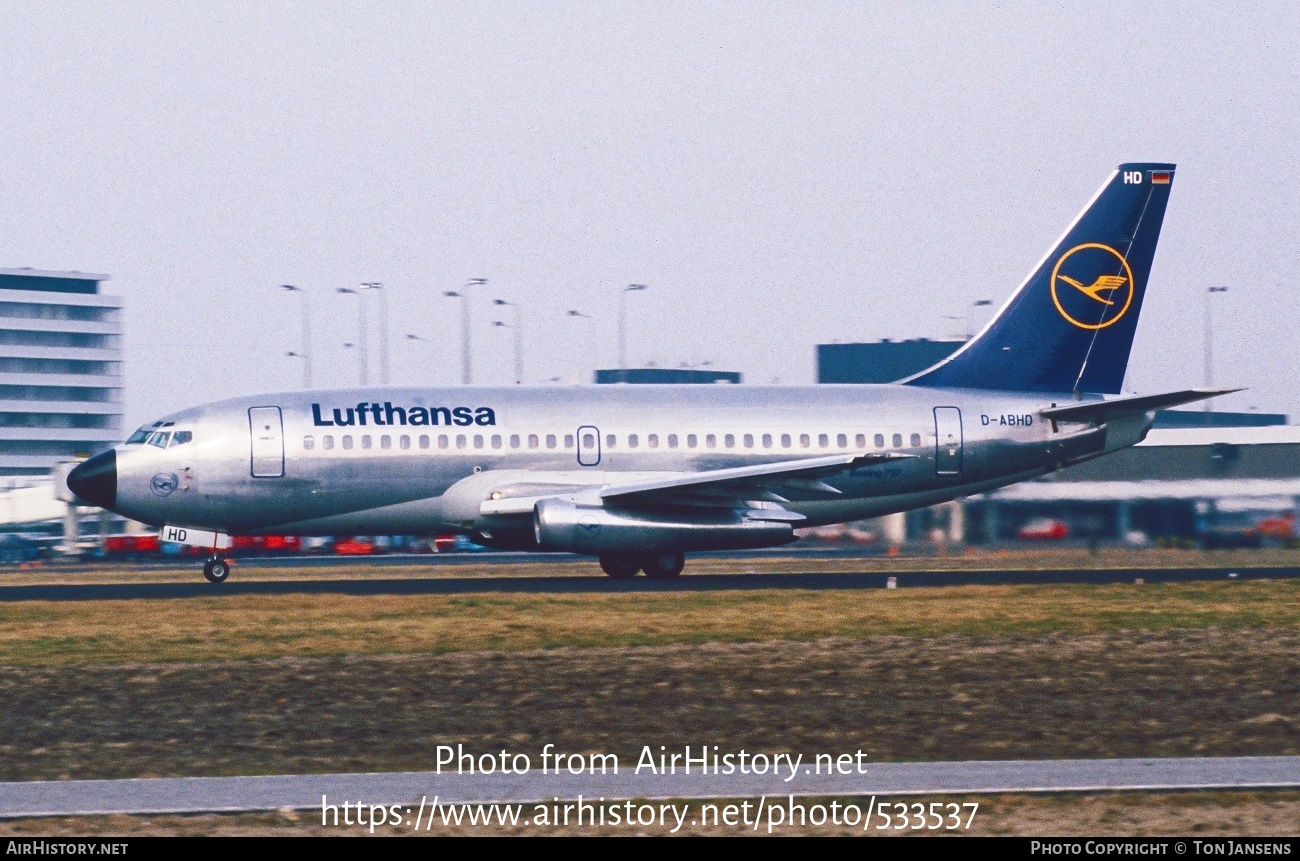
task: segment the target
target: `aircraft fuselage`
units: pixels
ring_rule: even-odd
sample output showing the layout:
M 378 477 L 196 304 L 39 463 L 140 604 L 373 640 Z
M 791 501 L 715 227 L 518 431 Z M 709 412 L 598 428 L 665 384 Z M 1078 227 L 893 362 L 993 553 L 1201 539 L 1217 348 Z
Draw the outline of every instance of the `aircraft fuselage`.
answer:
M 846 521 L 910 509 L 1015 482 L 1136 441 L 1150 421 L 1139 421 L 1116 437 L 1114 427 L 1051 423 L 1037 411 L 1074 398 L 969 390 L 934 390 L 892 385 L 802 387 L 662 386 L 347 389 L 241 398 L 178 412 L 162 420 L 152 433 L 190 433 L 191 439 L 164 448 L 146 441 L 116 447 L 116 511 L 137 520 L 234 533 L 280 532 L 302 534 L 470 532 L 483 529 L 482 504 L 495 494 L 519 495 L 522 485 L 592 487 L 675 473 L 691 473 L 834 454 L 892 452 L 900 458 L 846 469 L 821 480 L 836 492 L 783 488 L 783 507 L 807 517 L 800 527 Z

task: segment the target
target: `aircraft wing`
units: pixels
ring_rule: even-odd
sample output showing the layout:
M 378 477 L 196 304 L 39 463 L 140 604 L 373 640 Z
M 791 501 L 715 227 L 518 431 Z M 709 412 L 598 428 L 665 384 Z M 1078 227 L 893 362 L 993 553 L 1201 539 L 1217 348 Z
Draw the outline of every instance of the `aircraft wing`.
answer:
M 1040 414 L 1047 419 L 1070 422 L 1103 422 L 1190 403 L 1235 392 L 1242 389 L 1191 389 L 1160 394 L 1098 401 L 1041 409 Z
M 776 491 L 785 488 L 832 494 L 841 492 L 819 479 L 853 468 L 886 461 L 913 457 L 909 455 L 888 452 L 838 455 L 684 474 L 648 481 L 607 486 L 598 493 L 602 500 L 628 504 L 655 499 L 687 491 L 712 495 L 743 496 L 746 490 L 761 489 Z
M 558 484 L 553 488 L 544 490 L 538 484 L 516 485 L 523 493 L 495 494 L 480 505 L 480 513 L 502 515 L 530 513 L 538 500 L 554 497 L 562 497 L 597 505 L 612 503 L 620 507 L 635 507 L 688 497 L 741 504 L 756 502 L 788 502 L 779 491 L 788 490 L 836 495 L 841 492 L 820 479 L 860 466 L 910 458 L 915 456 L 894 452 L 852 453 L 689 473 L 674 473 L 620 483 L 610 483 L 582 488 Z

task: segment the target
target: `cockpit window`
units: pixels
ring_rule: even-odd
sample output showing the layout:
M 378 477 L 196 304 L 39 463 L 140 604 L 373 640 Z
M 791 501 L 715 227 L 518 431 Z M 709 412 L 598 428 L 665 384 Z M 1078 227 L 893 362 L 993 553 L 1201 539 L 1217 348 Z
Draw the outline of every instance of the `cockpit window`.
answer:
M 149 437 L 148 444 L 161 448 L 166 448 L 171 435 L 169 432 L 155 432 Z
M 135 445 L 145 443 L 151 433 L 151 429 L 143 427 L 133 433 L 125 442 L 126 445 Z
M 172 439 L 170 445 L 173 447 L 187 443 L 192 440 L 192 432 L 188 431 L 177 431 L 172 434 Z

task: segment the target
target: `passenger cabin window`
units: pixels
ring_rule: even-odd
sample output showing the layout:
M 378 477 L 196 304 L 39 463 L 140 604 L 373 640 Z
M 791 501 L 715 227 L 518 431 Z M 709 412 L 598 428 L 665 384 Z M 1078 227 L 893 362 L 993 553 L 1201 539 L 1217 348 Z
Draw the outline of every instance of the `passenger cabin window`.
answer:
M 628 439 L 628 444 L 629 448 L 634 448 L 638 447 L 639 443 L 639 439 L 637 434 L 629 434 Z
M 893 447 L 897 448 L 901 448 L 903 444 L 903 438 L 901 434 L 894 434 L 892 438 L 893 443 Z
M 475 449 L 482 449 L 484 446 L 484 435 L 474 435 L 473 444 Z
M 411 444 L 411 439 L 409 435 L 401 435 L 399 438 L 399 447 L 404 450 L 410 449 Z
M 430 446 L 430 437 L 427 435 L 421 435 L 418 439 L 418 445 L 420 449 L 428 449 Z
M 728 448 L 734 447 L 735 443 L 735 438 L 733 434 L 726 434 L 724 437 L 724 446 Z
M 588 433 L 583 434 L 583 446 L 587 449 L 594 449 L 596 446 L 596 439 L 594 434 Z
M 463 435 L 457 435 L 456 440 L 456 448 L 462 450 L 467 447 L 467 436 Z
M 678 447 L 678 438 L 676 434 L 668 434 L 667 437 L 667 443 L 668 447 L 673 448 Z
M 502 448 L 503 441 L 501 435 L 492 435 L 491 440 L 491 447 L 494 449 L 498 449 Z
M 659 439 L 657 434 L 649 434 L 647 437 L 647 443 L 648 447 L 653 448 L 657 448 L 659 444 Z
M 322 448 L 326 450 L 332 450 L 334 447 L 334 439 L 332 435 L 327 435 L 322 438 Z
M 791 435 L 787 434 L 781 434 L 781 444 L 783 448 L 789 448 L 792 443 Z
M 825 448 L 829 446 L 829 436 L 826 434 L 820 434 L 818 439 L 818 443 L 819 447 Z
M 548 434 L 546 437 L 546 446 L 548 449 L 552 449 L 556 448 L 557 444 L 557 439 L 556 435 L 552 434 Z
M 606 438 L 606 448 L 614 448 L 616 445 L 616 436 L 613 434 L 608 434 Z
M 745 434 L 743 438 L 744 447 L 748 448 L 752 448 L 754 444 L 754 438 L 752 434 Z
M 361 435 L 361 445 L 362 449 L 370 449 L 372 446 L 372 439 L 370 435 Z
M 705 440 L 706 447 L 710 448 L 714 448 L 717 446 L 717 442 L 716 435 L 712 434 L 707 434 Z
M 855 438 L 856 447 L 860 449 L 866 448 L 867 444 L 865 434 L 857 434 Z
M 572 449 L 574 445 L 575 437 L 571 434 L 566 434 L 564 440 L 564 445 L 566 449 Z
M 391 448 L 392 441 L 390 435 L 381 435 L 380 440 L 380 445 L 381 449 L 387 450 Z
M 885 438 L 883 434 L 876 434 L 874 437 L 874 444 L 876 448 L 884 448 L 885 444 Z
M 912 447 L 921 447 L 921 434 L 912 433 L 911 436 L 911 443 L 910 443 Z
M 513 449 L 517 449 L 521 447 L 521 438 L 519 434 L 515 434 L 510 436 L 510 447 Z
M 837 435 L 837 443 L 838 447 L 842 448 L 846 448 L 848 445 L 848 439 L 847 435 L 842 433 Z
M 315 442 L 314 437 L 310 436 L 306 436 L 303 440 L 303 446 L 304 450 L 313 450 L 315 446 Z
M 530 434 L 528 437 L 528 447 L 531 449 L 535 449 L 539 447 L 539 439 L 538 435 L 534 434 Z
M 353 440 L 351 435 L 343 435 L 341 439 L 341 445 L 344 450 L 351 450 L 353 447 Z
M 771 448 L 773 444 L 773 439 L 771 434 L 762 434 L 762 444 L 764 448 Z
M 804 448 L 809 448 L 811 445 L 811 439 L 809 434 L 801 434 L 799 440 L 800 438 L 800 446 Z
M 686 439 L 687 447 L 692 448 L 697 447 L 698 442 L 696 434 L 688 434 Z
M 449 437 L 446 435 L 439 435 L 438 440 L 438 449 L 447 449 L 449 446 Z

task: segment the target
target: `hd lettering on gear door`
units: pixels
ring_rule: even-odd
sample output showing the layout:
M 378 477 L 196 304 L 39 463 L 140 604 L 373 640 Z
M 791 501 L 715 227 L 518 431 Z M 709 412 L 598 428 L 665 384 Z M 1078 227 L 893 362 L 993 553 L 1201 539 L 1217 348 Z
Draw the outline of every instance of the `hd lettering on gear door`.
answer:
M 282 419 L 280 407 L 253 407 L 248 410 L 251 441 L 251 476 L 256 477 L 282 477 L 284 473 L 284 449 Z

